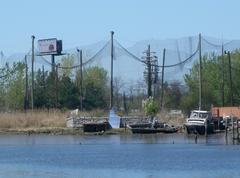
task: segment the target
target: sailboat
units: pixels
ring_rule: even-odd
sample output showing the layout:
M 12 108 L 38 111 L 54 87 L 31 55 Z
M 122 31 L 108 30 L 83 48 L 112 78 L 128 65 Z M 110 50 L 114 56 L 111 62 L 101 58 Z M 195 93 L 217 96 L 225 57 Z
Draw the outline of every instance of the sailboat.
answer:
M 213 133 L 214 127 L 212 120 L 212 116 L 211 112 L 207 111 L 201 110 L 201 106 L 202 90 L 202 81 L 201 74 L 202 70 L 201 59 L 201 34 L 199 34 L 199 109 L 197 110 L 193 110 L 190 115 L 190 117 L 186 119 L 186 124 L 185 122 L 184 126 L 188 134 L 192 133 L 197 134 L 204 135 L 211 133 Z

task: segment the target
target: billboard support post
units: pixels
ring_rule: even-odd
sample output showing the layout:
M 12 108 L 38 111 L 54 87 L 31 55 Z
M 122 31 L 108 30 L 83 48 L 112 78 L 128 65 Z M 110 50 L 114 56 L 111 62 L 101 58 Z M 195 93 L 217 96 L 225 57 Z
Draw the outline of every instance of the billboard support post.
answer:
M 55 55 L 53 53 L 51 56 L 52 69 L 52 73 L 56 72 L 55 71 Z

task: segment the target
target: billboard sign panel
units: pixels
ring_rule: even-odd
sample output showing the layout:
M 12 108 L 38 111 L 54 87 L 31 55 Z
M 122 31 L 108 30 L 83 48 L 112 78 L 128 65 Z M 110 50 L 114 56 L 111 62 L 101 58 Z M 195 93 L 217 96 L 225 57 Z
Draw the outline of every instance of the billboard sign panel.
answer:
M 53 38 L 49 39 L 44 39 L 38 40 L 38 46 L 40 54 L 58 54 L 58 40 L 56 38 Z

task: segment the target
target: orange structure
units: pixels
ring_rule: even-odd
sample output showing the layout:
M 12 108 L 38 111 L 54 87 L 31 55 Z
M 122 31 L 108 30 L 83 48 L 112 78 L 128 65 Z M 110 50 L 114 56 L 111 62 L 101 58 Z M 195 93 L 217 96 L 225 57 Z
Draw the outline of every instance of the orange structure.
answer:
M 212 107 L 211 110 L 213 118 L 217 119 L 224 118 L 226 116 L 230 116 L 230 115 L 232 116 L 240 119 L 240 107 L 236 106 L 237 107 Z

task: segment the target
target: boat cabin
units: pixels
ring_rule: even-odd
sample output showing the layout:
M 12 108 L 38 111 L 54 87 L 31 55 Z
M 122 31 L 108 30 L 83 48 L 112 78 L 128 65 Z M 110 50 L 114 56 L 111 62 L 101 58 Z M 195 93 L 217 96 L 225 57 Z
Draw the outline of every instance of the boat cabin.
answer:
M 190 116 L 187 120 L 187 122 L 195 122 L 204 123 L 207 119 L 208 123 L 212 118 L 211 112 L 207 111 L 195 110 L 193 110 L 190 115 Z

